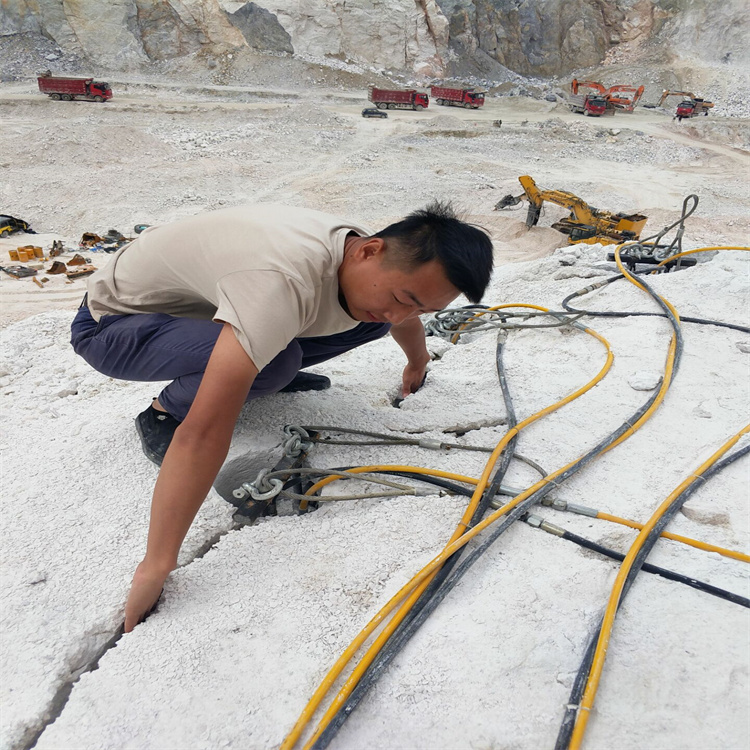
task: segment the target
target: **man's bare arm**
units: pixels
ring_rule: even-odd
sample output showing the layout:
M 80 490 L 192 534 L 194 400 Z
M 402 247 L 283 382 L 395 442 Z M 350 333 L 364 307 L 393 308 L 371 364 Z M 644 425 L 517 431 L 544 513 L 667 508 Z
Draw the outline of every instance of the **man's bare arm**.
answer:
M 184 422 L 177 428 L 160 470 L 153 496 L 146 554 L 136 571 L 126 606 L 125 632 L 131 631 L 158 598 L 167 576 L 176 566 L 180 547 L 194 518 L 210 489 L 227 454 L 236 420 L 258 371 L 238 341 L 230 325 L 224 324 L 209 361 L 195 399 Z
M 403 373 L 402 388 L 402 396 L 406 396 L 418 390 L 424 380 L 427 365 L 431 359 L 426 347 L 424 327 L 418 317 L 408 319 L 397 325 L 392 326 L 390 330 L 391 335 L 405 353 L 408 363 Z

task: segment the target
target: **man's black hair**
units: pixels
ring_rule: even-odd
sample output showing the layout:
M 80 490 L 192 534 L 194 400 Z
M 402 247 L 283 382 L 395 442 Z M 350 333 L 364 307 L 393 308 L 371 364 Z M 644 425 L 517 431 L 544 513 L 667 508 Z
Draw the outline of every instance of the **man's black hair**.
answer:
M 392 260 L 411 269 L 434 260 L 440 262 L 445 270 L 448 280 L 473 303 L 479 303 L 489 282 L 493 267 L 493 247 L 489 236 L 482 230 L 459 219 L 450 202 L 433 201 L 426 208 L 415 211 L 400 221 L 390 225 L 373 236 L 396 242 L 387 244 L 388 250 L 387 258 L 393 251 Z

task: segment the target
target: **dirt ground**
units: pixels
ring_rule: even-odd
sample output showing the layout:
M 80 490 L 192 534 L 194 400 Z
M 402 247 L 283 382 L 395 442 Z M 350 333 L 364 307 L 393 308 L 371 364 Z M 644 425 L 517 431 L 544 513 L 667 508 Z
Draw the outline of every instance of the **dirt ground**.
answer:
M 567 211 L 549 204 L 537 228 L 526 231 L 524 205 L 505 211 L 492 210 L 501 196 L 521 193 L 516 177 L 530 173 L 542 188 L 572 191 L 597 208 L 647 214 L 646 235 L 677 219 L 684 197 L 693 192 L 701 199 L 685 235 L 686 246 L 746 243 L 749 234 L 747 121 L 712 115 L 678 123 L 665 110 L 643 109 L 606 118 L 588 118 L 569 112 L 563 104 L 516 97 L 488 98 L 484 108 L 476 111 L 432 104 L 425 112 L 391 111 L 387 119 L 364 119 L 360 112 L 367 104 L 364 91 L 175 84 L 143 79 L 113 82 L 114 98 L 109 103 L 55 102 L 39 94 L 32 83 L 3 84 L 0 90 L 3 136 L 0 166 L 0 210 L 26 219 L 39 234 L 36 238 L 19 235 L 0 240 L 0 255 L 7 264 L 7 250 L 32 242 L 48 247 L 59 237 L 73 253 L 83 232 L 105 233 L 110 227 L 130 235 L 134 224 L 164 222 L 210 209 L 258 201 L 302 205 L 358 218 L 377 228 L 434 198 L 450 199 L 474 221 L 492 230 L 501 263 L 536 258 L 565 243 L 565 238 L 548 226 Z M 1 273 L 2 325 L 45 310 L 73 308 L 81 298 L 85 282 L 53 277 L 40 288 L 30 279 L 16 280 Z M 101 252 L 91 261 L 99 267 L 108 260 Z

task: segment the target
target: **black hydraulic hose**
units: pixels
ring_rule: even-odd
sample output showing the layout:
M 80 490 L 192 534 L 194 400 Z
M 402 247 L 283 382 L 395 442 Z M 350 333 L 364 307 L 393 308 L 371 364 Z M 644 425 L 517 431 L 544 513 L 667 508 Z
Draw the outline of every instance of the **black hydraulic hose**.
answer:
M 577 708 L 585 689 L 591 664 L 593 660 L 601 630 L 602 622 L 600 622 L 587 643 L 581 665 L 574 680 L 570 696 L 553 750 L 568 750 L 577 714 Z M 588 664 L 589 668 L 584 668 L 584 664 Z
M 451 481 L 438 477 L 412 472 L 406 471 L 386 470 L 382 469 L 368 472 L 368 474 L 380 474 L 388 476 L 397 476 L 418 481 L 436 486 L 446 490 L 454 494 L 470 497 L 474 494 L 474 490 Z M 324 471 L 336 471 L 340 472 L 349 471 L 355 466 L 332 467 L 334 468 Z M 541 475 L 546 477 L 546 471 Z
M 498 466 L 490 483 L 485 489 L 474 513 L 469 523 L 469 528 L 475 526 L 484 516 L 492 501 L 499 492 L 500 486 L 510 464 L 519 437 L 516 433 L 505 447 Z M 514 429 L 518 423 L 503 363 L 504 346 L 507 339 L 507 333 L 502 331 L 498 333 L 496 349 L 496 369 L 507 416 L 507 424 L 509 429 Z
M 445 489 L 452 493 L 469 497 L 473 494 L 472 490 L 453 482 L 438 477 L 434 477 L 406 471 L 379 471 L 374 473 L 397 476 L 420 481 Z
M 657 313 L 633 311 L 595 311 L 576 308 L 569 304 L 571 300 L 584 295 L 598 288 L 623 278 L 623 274 L 618 274 L 599 283 L 573 293 L 567 296 L 561 303 L 562 307 L 568 312 L 578 314 L 582 313 L 587 316 L 598 317 L 612 317 L 616 318 L 641 316 L 646 317 L 667 317 L 662 313 Z M 681 321 L 684 322 L 728 328 L 750 334 L 750 327 L 708 319 L 685 316 L 681 316 Z
M 750 452 L 750 445 L 746 445 L 710 468 L 702 475 L 702 481 L 696 481 L 686 488 L 673 502 L 650 533 L 635 559 L 623 586 L 623 590 L 618 605 L 619 610 L 637 574 L 644 566 L 645 557 L 649 554 L 665 527 L 677 512 L 699 487 L 716 474 L 738 459 Z M 582 661 L 573 684 L 555 745 L 553 750 L 568 750 L 576 719 L 578 706 L 585 690 L 593 660 L 603 621 L 603 616 L 586 647 Z
M 438 595 L 466 548 L 462 548 L 449 557 L 390 637 L 387 644 L 375 658 L 348 699 L 313 745 L 313 750 L 324 750 L 367 692 L 420 625 L 437 604 L 431 606 L 433 601 L 439 602 L 444 596 Z M 506 446 L 490 484 L 485 490 L 469 523 L 469 529 L 481 520 L 498 491 L 512 459 L 514 449 L 518 439 L 517 433 L 511 439 Z M 512 429 L 517 425 L 517 419 L 504 369 L 502 357 L 507 334 L 503 331 L 497 336 L 496 357 L 496 364 L 501 391 L 506 409 L 508 426 Z
M 688 576 L 683 575 L 667 569 L 644 562 L 642 567 L 643 571 L 658 575 L 666 579 L 681 583 L 739 605 L 750 608 L 750 599 L 714 586 L 710 584 Z M 625 559 L 625 555 L 616 551 L 568 531 L 565 531 L 560 537 L 578 545 L 615 560 L 621 561 Z
M 486 540 L 473 550 L 434 593 L 417 615 L 410 619 L 405 617 L 363 675 L 358 684 L 314 744 L 312 750 L 324 750 L 346 720 L 392 660 L 465 573 L 494 542 L 503 533 L 520 517 L 556 487 L 590 463 L 632 427 L 648 410 L 658 398 L 658 390 L 626 421 L 554 480 L 554 483 L 549 483 L 517 505 L 503 519 L 489 529 Z M 646 282 L 640 279 L 642 286 L 665 312 L 673 329 L 676 341 L 673 371 L 673 377 L 677 373 L 684 345 L 680 327 L 674 315 L 667 305 L 651 288 Z
M 368 472 L 368 474 L 381 474 L 389 476 L 397 476 L 419 481 L 437 486 L 459 495 L 471 496 L 474 491 L 458 484 L 442 478 L 405 471 L 380 470 Z M 329 471 L 348 471 L 356 467 L 352 466 L 345 466 L 341 467 L 335 467 Z
M 696 194 L 690 194 L 684 199 L 681 214 L 678 220 L 674 222 L 655 234 L 639 241 L 639 245 L 654 240 L 654 244 L 658 245 L 661 239 L 664 235 L 675 227 L 678 227 L 675 237 L 667 249 L 667 254 L 671 254 L 672 249 L 676 247 L 676 252 L 682 252 L 682 239 L 684 232 L 684 225 L 686 220 L 691 216 L 698 206 L 699 198 Z M 692 206 L 688 208 L 688 201 L 692 201 Z

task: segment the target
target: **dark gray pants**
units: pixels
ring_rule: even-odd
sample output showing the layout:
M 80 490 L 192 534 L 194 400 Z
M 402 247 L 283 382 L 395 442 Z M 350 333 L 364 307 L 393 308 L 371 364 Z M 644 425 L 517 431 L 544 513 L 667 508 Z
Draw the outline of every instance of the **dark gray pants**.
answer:
M 211 321 L 175 317 L 164 314 L 110 315 L 102 317 L 97 324 L 84 304 L 79 310 L 71 326 L 71 343 L 76 353 L 83 357 L 94 369 L 109 377 L 134 381 L 172 381 L 158 396 L 159 404 L 178 420 L 183 421 L 194 399 L 222 325 Z M 248 395 L 247 400 L 277 392 L 291 381 L 299 370 L 320 363 L 387 334 L 390 324 L 362 323 L 352 330 L 328 336 L 293 339 L 257 376 Z

